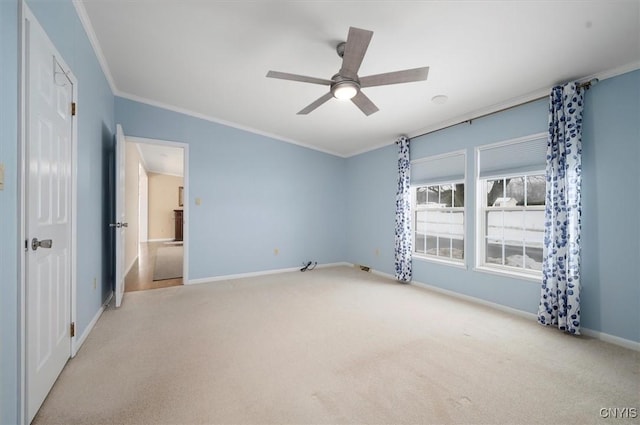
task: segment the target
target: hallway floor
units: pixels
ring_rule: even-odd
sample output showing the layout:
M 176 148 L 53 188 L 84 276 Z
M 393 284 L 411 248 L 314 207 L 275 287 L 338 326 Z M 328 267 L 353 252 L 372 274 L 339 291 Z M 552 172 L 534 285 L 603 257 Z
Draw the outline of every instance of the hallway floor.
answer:
M 169 287 L 183 285 L 183 279 L 181 278 L 153 281 L 153 272 L 156 259 L 156 254 L 159 247 L 170 246 L 171 242 L 148 242 L 140 244 L 139 255 L 138 259 L 125 278 L 125 292 L 130 292 Z

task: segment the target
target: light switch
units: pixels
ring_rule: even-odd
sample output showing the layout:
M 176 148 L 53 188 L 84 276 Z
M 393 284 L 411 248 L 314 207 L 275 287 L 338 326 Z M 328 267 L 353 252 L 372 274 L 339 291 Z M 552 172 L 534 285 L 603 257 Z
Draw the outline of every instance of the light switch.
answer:
M 4 190 L 5 168 L 5 167 L 3 163 L 0 163 L 0 190 Z
M 195 199 L 195 204 L 197 205 L 201 205 L 201 198 L 197 197 Z

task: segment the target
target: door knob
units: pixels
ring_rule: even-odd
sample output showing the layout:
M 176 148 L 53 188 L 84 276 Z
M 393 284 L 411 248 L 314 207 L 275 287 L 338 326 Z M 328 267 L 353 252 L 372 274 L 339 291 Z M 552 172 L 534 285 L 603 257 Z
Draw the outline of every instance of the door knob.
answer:
M 120 228 L 121 227 L 121 223 L 119 222 L 115 223 L 110 223 L 109 226 L 110 227 Z
M 39 241 L 37 238 L 33 238 L 31 244 L 32 250 L 36 251 L 39 247 L 44 248 L 52 248 L 52 239 L 47 239 Z
M 128 224 L 127 222 L 123 222 L 122 221 L 121 226 L 126 228 L 127 226 L 128 228 Z

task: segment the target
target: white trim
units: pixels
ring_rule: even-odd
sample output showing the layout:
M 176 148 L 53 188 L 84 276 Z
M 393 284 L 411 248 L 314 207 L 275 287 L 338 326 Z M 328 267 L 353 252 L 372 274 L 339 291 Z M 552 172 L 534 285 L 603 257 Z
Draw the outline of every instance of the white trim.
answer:
M 478 298 L 417 281 L 411 281 L 409 284 L 462 300 L 485 306 L 523 318 L 532 320 L 537 322 L 537 314 L 521 310 Z M 640 351 L 640 342 L 630 340 L 613 335 L 583 327 L 580 332 L 586 336 L 608 343 L 636 351 Z M 370 271 L 374 274 L 397 282 L 395 277 L 386 273 L 371 269 Z
M 125 135 L 125 139 L 129 142 L 137 144 L 146 144 L 159 145 L 179 148 L 183 148 L 183 177 L 183 205 L 183 276 L 183 283 L 189 282 L 188 274 L 189 270 L 189 246 L 188 242 L 189 238 L 189 212 L 190 208 L 189 195 L 190 191 L 189 174 L 189 144 L 185 142 L 127 136 Z M 174 241 L 173 237 L 168 239 L 148 239 L 147 242 L 157 242 Z
M 581 328 L 581 333 L 586 336 L 605 342 L 609 343 L 629 349 L 640 352 L 640 342 L 637 342 L 602 332 L 593 330 L 586 328 Z
M 602 80 L 612 78 L 640 69 L 640 61 L 636 61 L 608 70 L 600 72 L 584 78 L 579 81 L 583 83 L 588 82 L 594 79 Z
M 507 306 L 489 301 L 479 298 L 463 294 L 453 291 L 445 289 L 432 285 L 415 281 L 413 281 L 409 284 L 443 294 L 455 298 L 471 302 L 485 306 L 520 317 L 533 320 L 537 320 L 537 315 L 533 313 L 528 312 Z
M 551 92 L 551 87 L 541 89 L 502 102 L 478 109 L 469 112 L 415 131 L 409 134 L 409 138 L 414 138 L 452 126 L 484 117 L 486 115 L 496 113 L 502 110 L 519 106 L 536 100 L 540 100 Z M 628 64 L 579 79 L 578 82 L 588 82 L 594 79 L 604 80 L 628 73 L 635 70 L 640 69 L 640 61 L 636 61 Z
M 177 141 L 162 140 L 149 138 L 130 136 L 125 135 L 125 139 L 129 142 L 139 144 L 145 144 L 160 145 L 165 146 L 182 148 L 189 145 L 188 143 L 181 141 Z
M 313 268 L 318 269 L 319 269 L 335 267 L 353 267 L 353 264 L 352 264 L 348 262 L 337 262 L 333 263 L 329 263 L 319 264 Z
M 299 271 L 301 269 L 298 267 L 294 267 L 292 268 L 288 268 L 269 270 L 254 272 L 243 273 L 210 277 L 204 278 L 192 279 L 188 281 L 185 280 L 185 284 L 198 284 L 216 282 L 228 280 L 232 280 L 246 278 L 256 277 L 269 275 Z
M 444 294 L 452 297 L 471 302 L 489 307 L 524 318 L 533 320 L 537 322 L 537 314 L 528 312 L 478 298 L 471 296 L 448 290 L 420 282 L 411 281 L 410 284 Z M 608 343 L 637 351 L 640 351 L 640 342 L 633 341 L 602 332 L 583 327 L 580 334 Z
M 92 25 L 85 8 L 83 0 L 72 0 L 74 7 L 92 47 L 95 55 L 99 63 L 103 73 L 109 85 L 111 90 L 114 94 L 118 92 L 113 78 L 110 72 L 107 61 L 104 55 Z
M 204 114 L 187 109 L 127 93 L 117 92 L 116 96 L 125 99 L 164 109 L 173 112 L 200 119 L 233 128 L 248 132 L 295 145 L 334 156 L 345 158 L 348 156 L 332 151 L 291 139 L 275 134 L 263 131 L 236 123 Z
M 183 175 L 179 174 L 170 173 L 164 172 L 159 172 L 151 170 L 145 170 L 147 171 L 147 175 L 150 174 L 163 175 L 177 177 L 183 177 Z
M 26 49 L 25 0 L 19 0 L 18 14 L 19 18 L 18 26 L 20 51 L 18 76 L 19 80 L 18 137 L 18 173 L 19 199 L 18 212 L 20 243 L 27 240 L 25 224 L 26 206 L 26 186 L 25 169 L 26 147 L 26 91 L 25 82 L 27 82 L 25 56 Z M 28 415 L 26 401 L 26 361 L 27 357 L 26 344 L 26 260 L 24 252 L 21 248 L 18 256 L 19 266 L 18 281 L 20 286 L 18 290 L 19 294 L 18 319 L 19 335 L 18 382 L 17 397 L 18 401 L 17 424 L 26 424 Z
M 393 143 L 383 143 L 347 154 L 342 154 L 262 131 L 179 107 L 145 98 L 118 90 L 88 15 L 83 0 L 72 0 L 80 20 L 111 90 L 114 95 L 123 98 L 162 108 L 175 112 L 217 123 L 314 150 L 343 158 L 348 158 L 391 145 Z M 477 109 L 414 131 L 408 134 L 409 139 L 465 122 L 490 114 L 536 100 L 549 94 L 551 88 L 544 88 L 508 100 L 485 107 Z M 640 69 L 640 61 L 635 61 L 621 66 L 582 78 L 578 82 L 587 82 L 596 79 L 602 80 L 611 78 Z
M 125 140 L 128 142 L 133 143 L 136 148 L 137 151 L 140 159 L 140 162 L 145 172 L 148 173 L 148 168 L 139 143 L 133 142 L 129 138 L 125 137 Z
M 412 259 L 434 263 L 454 267 L 465 270 L 468 268 L 466 264 L 466 257 L 461 261 L 457 261 L 449 259 L 445 257 L 428 256 L 424 254 L 414 252 L 412 254 Z
M 20 203 L 18 208 L 20 241 L 26 241 L 27 213 L 26 157 L 28 109 L 26 63 L 28 52 L 27 38 L 25 21 L 29 20 L 31 25 L 35 24 L 39 26 L 47 38 L 54 53 L 56 62 L 67 71 L 66 75 L 73 85 L 72 96 L 72 101 L 77 104 L 78 100 L 78 80 L 40 23 L 24 1 L 20 1 L 19 10 L 19 34 L 20 39 L 19 84 L 19 135 L 18 139 L 19 147 L 19 171 Z M 72 128 L 71 133 L 71 190 L 70 209 L 71 225 L 69 242 L 71 251 L 70 266 L 70 322 L 77 323 L 77 213 L 78 209 L 77 195 L 78 187 L 77 183 L 78 143 L 78 113 L 71 117 Z M 20 353 L 18 369 L 20 385 L 18 392 L 19 406 L 18 423 L 25 423 L 28 417 L 27 394 L 27 358 L 26 341 L 27 337 L 26 314 L 27 309 L 26 272 L 27 259 L 24 250 L 20 249 L 19 256 L 20 263 L 19 268 L 20 301 L 19 308 L 19 335 Z M 74 348 L 76 344 L 76 337 L 70 337 L 70 358 L 75 355 Z
M 369 271 L 370 273 L 389 279 L 395 282 L 399 282 L 398 281 L 395 277 L 395 276 L 388 274 L 384 272 L 380 271 L 370 268 Z M 351 264 L 355 267 L 358 267 L 354 264 Z
M 185 284 L 199 284 L 246 278 L 265 276 L 274 274 L 294 272 L 298 271 L 299 273 L 301 267 L 290 267 L 292 268 L 287 268 L 244 273 L 217 276 L 204 278 L 192 279 L 188 281 L 184 280 Z M 346 262 L 338 262 L 332 263 L 318 264 L 315 268 L 320 269 L 325 268 L 345 266 L 354 266 L 350 263 Z
M 81 347 L 99 319 L 109 303 L 113 297 L 113 292 L 111 292 L 109 296 L 94 316 L 87 326 L 82 334 L 78 337 L 73 338 L 75 339 L 72 345 L 72 349 L 71 358 L 75 357 Z
M 394 145 L 396 140 L 400 137 L 404 136 L 407 137 L 405 134 L 402 134 L 392 138 L 394 141 L 390 143 L 388 142 L 381 143 L 365 148 L 355 151 L 349 154 L 341 154 L 340 156 L 344 158 L 349 158 L 353 157 L 369 152 L 384 148 L 390 146 Z M 410 141 L 412 139 L 408 137 Z
M 221 124 L 303 147 L 343 158 L 348 158 L 391 145 L 393 143 L 383 143 L 347 154 L 342 154 L 262 131 L 175 106 L 145 98 L 118 90 L 86 10 L 83 0 L 73 0 L 74 6 L 103 72 L 114 95 L 123 98 L 147 104 L 190 116 Z M 450 119 L 419 129 L 408 134 L 409 139 L 469 121 L 485 115 L 490 114 L 536 100 L 549 94 L 551 88 L 544 88 L 505 101 L 482 108 L 477 109 Z M 582 78 L 578 82 L 587 82 L 596 79 L 602 80 L 611 78 L 631 72 L 640 68 L 640 61 L 636 61 L 621 66 Z
M 77 227 L 78 217 L 78 187 L 77 183 L 78 177 L 78 155 L 77 151 L 78 143 L 78 121 L 80 113 L 79 111 L 72 117 L 71 176 L 71 228 L 71 322 L 78 324 L 77 305 L 77 272 L 78 260 L 77 256 L 78 238 L 78 231 Z M 69 72 L 68 77 L 73 83 L 73 101 L 77 106 L 78 100 L 78 82 L 73 73 Z M 71 357 L 74 357 L 74 345 L 75 337 L 71 337 Z M 65 63 L 65 69 L 70 69 Z
M 514 278 L 530 281 L 536 284 L 541 284 L 542 278 L 542 273 L 535 275 L 532 271 L 531 275 L 520 270 L 527 270 L 525 269 L 513 268 L 513 270 L 507 266 L 502 266 L 497 264 L 492 266 L 485 264 L 474 267 L 473 270 L 477 272 L 491 274 L 499 276 Z
M 415 139 L 437 131 L 478 119 L 483 118 L 487 115 L 500 112 L 505 109 L 513 108 L 537 100 L 541 100 L 550 93 L 551 88 L 545 88 L 495 104 L 468 112 L 457 116 L 411 132 L 406 136 L 410 139 Z M 579 80 L 579 82 L 587 82 L 594 79 L 603 80 L 616 77 L 636 70 L 640 69 L 640 61 L 637 61 L 615 68 L 588 76 Z M 348 158 L 389 146 L 394 143 L 383 143 L 340 156 Z

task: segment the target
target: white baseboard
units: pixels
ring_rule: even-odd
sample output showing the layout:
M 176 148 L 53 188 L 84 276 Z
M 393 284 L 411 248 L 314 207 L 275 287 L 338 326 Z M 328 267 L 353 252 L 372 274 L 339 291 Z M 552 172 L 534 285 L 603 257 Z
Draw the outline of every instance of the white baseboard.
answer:
M 411 282 L 412 285 L 422 287 L 460 299 L 486 306 L 527 319 L 537 322 L 537 314 L 528 312 L 488 301 L 430 285 L 419 282 Z M 593 330 L 588 328 L 583 327 L 579 330 L 583 335 L 609 343 L 636 351 L 640 351 L 640 342 L 633 341 L 602 332 Z
M 537 321 L 537 315 L 533 313 L 528 312 L 467 295 L 437 287 L 435 286 L 411 280 L 410 284 L 463 300 L 486 306 L 530 320 Z M 629 349 L 636 351 L 640 351 L 640 342 L 633 341 L 602 332 L 582 327 L 580 332 L 586 336 Z M 371 269 L 371 273 L 396 281 L 395 277 L 386 273 Z
M 587 336 L 609 343 L 623 347 L 629 349 L 636 351 L 640 351 L 640 342 L 633 341 L 598 331 L 586 328 L 581 328 L 581 333 L 586 336 Z
M 521 310 L 503 305 L 475 297 L 456 292 L 420 282 L 411 281 L 410 284 L 449 296 L 466 301 L 485 306 L 504 312 L 527 319 L 533 320 L 537 320 L 537 316 L 536 314 Z
M 289 268 L 270 270 L 237 274 L 217 276 L 205 278 L 190 279 L 187 284 L 197 284 L 237 279 L 262 276 L 275 274 L 284 273 L 295 271 L 299 271 L 298 266 L 293 268 Z
M 148 239 L 147 242 L 160 242 L 175 241 L 175 238 L 160 238 L 156 239 Z
M 314 268 L 318 269 L 336 267 L 342 267 L 346 266 L 347 267 L 351 267 L 352 265 L 351 263 L 345 262 L 338 262 L 334 263 L 331 263 L 319 264 L 315 267 Z
M 219 276 L 205 278 L 191 279 L 186 284 L 197 284 L 213 282 L 227 280 L 231 280 L 243 278 L 257 277 L 261 276 L 284 273 L 299 271 L 301 267 L 294 267 L 290 268 L 287 268 L 254 272 Z M 322 268 L 345 266 L 350 266 L 350 263 L 344 262 L 337 263 L 332 263 L 318 264 L 315 268 L 321 269 Z
M 72 342 L 72 350 L 71 357 L 73 358 L 77 353 L 99 319 L 104 311 L 106 307 L 110 302 L 113 297 L 113 292 L 111 292 L 106 301 L 102 305 L 92 319 L 82 334 L 76 340 Z

